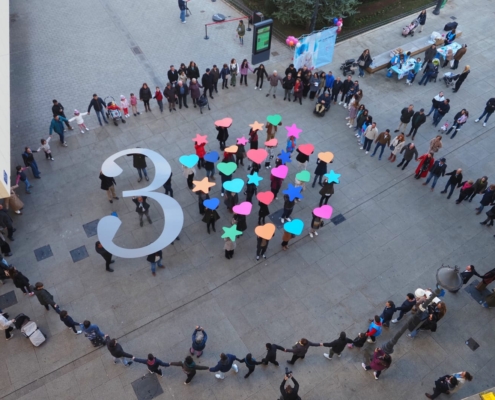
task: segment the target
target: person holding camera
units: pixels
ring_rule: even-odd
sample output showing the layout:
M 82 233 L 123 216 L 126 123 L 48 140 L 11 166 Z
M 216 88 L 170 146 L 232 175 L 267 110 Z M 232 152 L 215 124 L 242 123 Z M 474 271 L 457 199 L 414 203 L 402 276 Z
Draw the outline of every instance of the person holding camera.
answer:
M 188 9 L 187 4 L 187 2 L 190 0 L 178 0 L 178 5 L 180 9 L 180 18 L 182 23 L 186 23 L 186 10 Z
M 286 373 L 282 382 L 280 386 L 280 390 L 281 394 L 280 400 L 301 400 L 300 396 L 298 396 L 299 385 L 298 383 L 292 375 L 292 372 L 290 371 L 286 368 Z M 290 384 L 285 387 L 286 381 L 290 378 L 294 384 L 294 388 Z

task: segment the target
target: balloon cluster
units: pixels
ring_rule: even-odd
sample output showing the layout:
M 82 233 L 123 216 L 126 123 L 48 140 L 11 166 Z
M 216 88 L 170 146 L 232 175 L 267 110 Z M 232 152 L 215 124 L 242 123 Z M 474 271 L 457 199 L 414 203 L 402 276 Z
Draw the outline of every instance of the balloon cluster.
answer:
M 298 44 L 299 40 L 293 36 L 288 36 L 286 39 L 286 44 L 291 47 L 292 47 Z
M 335 17 L 333 20 L 333 25 L 338 27 L 337 33 L 340 33 L 342 29 L 343 25 L 343 20 L 340 16 L 339 18 Z

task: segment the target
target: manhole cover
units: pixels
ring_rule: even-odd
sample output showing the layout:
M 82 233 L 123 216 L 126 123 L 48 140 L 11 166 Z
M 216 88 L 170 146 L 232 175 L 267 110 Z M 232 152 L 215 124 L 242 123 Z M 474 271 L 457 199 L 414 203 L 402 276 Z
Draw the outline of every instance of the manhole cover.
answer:
M 332 222 L 335 224 L 333 225 L 337 225 L 345 221 L 347 219 L 341 214 L 339 214 L 337 215 L 331 219 L 331 223 Z
M 136 55 L 143 54 L 143 52 L 140 48 L 139 46 L 136 46 L 131 48 L 132 52 Z
M 18 303 L 17 302 L 17 301 L 14 291 L 10 291 L 0 296 L 0 309 L 4 310 L 5 309 Z
M 50 257 L 53 256 L 50 245 L 45 245 L 47 246 L 44 246 L 34 250 L 35 255 L 38 262 Z
M 280 54 L 277 52 L 271 52 L 271 55 L 273 56 L 277 56 Z
M 97 235 L 97 227 L 99 220 L 98 218 L 97 220 L 95 220 L 83 225 L 83 228 L 88 238 Z
M 149 373 L 144 376 L 138 379 L 131 384 L 134 390 L 136 396 L 138 400 L 151 400 L 159 396 L 164 393 L 162 388 L 159 382 L 156 374 L 151 374 Z
M 72 258 L 74 263 L 75 263 L 89 257 L 87 250 L 85 246 L 81 246 L 81 247 L 75 249 L 71 251 L 70 252 Z
M 473 351 L 474 351 L 479 347 L 480 347 L 479 345 L 474 339 L 470 338 L 465 342 L 468 347 Z

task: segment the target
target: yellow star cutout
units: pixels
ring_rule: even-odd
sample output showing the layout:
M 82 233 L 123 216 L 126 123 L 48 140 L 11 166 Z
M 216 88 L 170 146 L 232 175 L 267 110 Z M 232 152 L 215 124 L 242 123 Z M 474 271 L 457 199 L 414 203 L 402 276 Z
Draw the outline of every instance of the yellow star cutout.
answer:
M 196 186 L 191 190 L 194 192 L 201 191 L 204 193 L 208 193 L 210 187 L 215 186 L 215 183 L 213 182 L 209 182 L 208 177 L 206 177 L 202 179 L 204 180 L 198 181 L 193 181 L 193 184 Z
M 263 130 L 264 124 L 260 123 L 257 121 L 253 122 L 255 123 L 248 125 L 254 130 Z

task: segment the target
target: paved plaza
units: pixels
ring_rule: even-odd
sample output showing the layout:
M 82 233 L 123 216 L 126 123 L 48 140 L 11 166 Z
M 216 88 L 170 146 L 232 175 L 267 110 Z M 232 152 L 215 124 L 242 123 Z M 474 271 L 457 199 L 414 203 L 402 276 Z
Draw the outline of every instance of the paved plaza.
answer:
M 381 312 L 387 299 L 400 304 L 408 291 L 434 287 L 436 270 L 443 264 L 465 266 L 473 263 L 481 273 L 493 268 L 495 231 L 479 224 L 485 215 L 474 215 L 480 198 L 457 205 L 440 193 L 448 178 L 441 178 L 434 193 L 413 178 L 414 162 L 404 171 L 387 161 L 366 156 L 345 124 L 346 109 L 334 105 L 323 119 L 311 114 L 315 104 L 307 99 L 300 104 L 283 102 L 280 87 L 276 99 L 264 97 L 268 88 L 255 92 L 251 73 L 246 86 L 220 90 L 203 114 L 193 108 L 161 113 L 153 99 L 152 112 L 129 118 L 125 125 L 99 127 L 95 115 L 84 117 L 90 133 L 68 132 L 68 148 L 61 148 L 55 134 L 52 144 L 54 162 L 45 161 L 42 153 L 36 156 L 42 175 L 29 195 L 17 190 L 25 205 L 23 216 L 13 216 L 17 231 L 10 261 L 34 283 L 41 280 L 59 305 L 79 321 L 89 319 L 119 341 L 127 352 L 143 358 L 150 352 L 166 362 L 183 360 L 188 353 L 193 327 L 201 323 L 209 335 L 206 350 L 198 363 L 214 367 L 221 352 L 262 359 L 266 341 L 290 348 L 301 336 L 316 342 L 333 341 L 343 329 L 352 338 L 367 328 L 369 318 Z M 94 92 L 103 97 L 136 94 L 143 83 L 163 88 L 169 66 L 196 61 L 202 74 L 205 68 L 251 57 L 250 32 L 241 48 L 235 36 L 236 22 L 208 28 L 209 40 L 204 40 L 204 26 L 217 11 L 233 19 L 241 15 L 222 1 L 194 0 L 188 4 L 193 14 L 181 25 L 176 1 L 91 0 L 72 2 L 11 0 L 11 87 L 12 165 L 22 164 L 21 153 L 26 145 L 37 148 L 41 139 L 48 136 L 53 98 L 64 104 L 68 117 L 74 108 L 85 112 Z M 238 240 L 233 260 L 225 259 L 220 227 L 230 226 L 231 216 L 221 202 L 216 233 L 209 235 L 198 211 L 197 196 L 188 189 L 177 158 L 194 152 L 192 139 L 198 132 L 209 136 L 208 149 L 218 151 L 214 121 L 228 116 L 234 119 L 228 144 L 249 132 L 249 124 L 273 114 L 281 114 L 284 126 L 294 123 L 303 130 L 299 143 L 313 143 L 318 151 L 331 151 L 336 155 L 332 168 L 343 176 L 329 203 L 346 221 L 326 224 L 312 240 L 307 234 L 312 212 L 320 197 L 318 186 L 307 185 L 303 201 L 297 204 L 292 216 L 305 221 L 305 233 L 291 241 L 289 251 L 281 250 L 282 230 L 280 222 L 265 261 L 255 262 L 257 203 L 249 219 L 246 234 Z M 495 311 L 481 308 L 465 289 L 443 297 L 449 311 L 435 333 L 421 332 L 415 340 L 403 335 L 396 347 L 391 368 L 377 381 L 360 367 L 365 354 L 374 348 L 367 344 L 363 350 L 346 349 L 341 358 L 329 361 L 321 355 L 329 349 L 314 348 L 292 367 L 304 400 L 421 399 L 439 376 L 467 369 L 475 378 L 450 398 L 457 400 L 495 385 Z M 470 111 L 470 120 L 452 141 L 447 136 L 438 155 L 446 157 L 449 171 L 460 167 L 468 180 L 487 175 L 490 183 L 495 183 L 495 116 L 485 128 L 474 122 L 495 90 L 494 3 L 488 0 L 451 0 L 438 17 L 429 12 L 424 37 L 456 17 L 469 50 L 459 65 L 473 70 L 456 95 L 441 82 L 409 86 L 402 80 L 386 78 L 384 71 L 360 80 L 365 103 L 380 131 L 397 128 L 401 109 L 409 104 L 429 110 L 432 97 L 444 89 L 452 103 L 448 121 L 463 107 Z M 12 317 L 21 312 L 33 318 L 49 339 L 37 349 L 18 332 L 10 342 L 0 341 L 0 397 L 7 400 L 48 399 L 120 400 L 137 398 L 132 384 L 145 374 L 146 367 L 137 363 L 128 368 L 115 364 L 106 348 L 94 349 L 88 340 L 67 330 L 54 311 L 46 312 L 36 299 L 23 296 L 10 282 L 0 287 L 0 295 L 14 291 L 17 303 L 6 309 Z M 123 222 L 115 242 L 124 247 L 141 247 L 155 240 L 163 228 L 163 216 L 157 204 L 151 201 L 152 224 L 140 228 L 134 205 L 128 197 L 109 203 L 97 177 L 103 161 L 115 152 L 138 146 L 159 152 L 172 164 L 174 196 L 184 210 L 184 226 L 178 241 L 164 249 L 165 267 L 154 278 L 145 259 L 116 259 L 113 273 L 105 273 L 104 260 L 94 250 L 95 237 L 87 234 L 83 226 L 115 211 Z M 184 386 L 181 368 L 165 368 L 158 399 L 229 399 L 276 400 L 287 355 L 279 352 L 280 368 L 259 366 L 249 379 L 243 379 L 244 364 L 238 376 L 230 372 L 223 382 L 200 370 L 190 386 Z M 410 17 L 336 45 L 333 64 L 322 69 L 337 72 L 341 62 L 370 48 L 372 56 L 400 46 L 412 38 L 403 38 L 400 32 Z M 118 192 L 142 187 L 129 156 L 117 160 L 124 172 L 116 178 Z M 266 70 L 284 72 L 291 60 L 290 49 L 275 40 Z M 421 155 L 436 132 L 429 117 L 414 140 Z M 52 256 L 38 261 L 34 250 L 50 245 Z M 88 256 L 75 263 L 70 252 L 84 246 Z M 377 341 L 381 345 L 400 328 L 393 324 Z M 283 207 L 282 195 L 268 207 L 273 215 Z M 297 167 L 293 161 L 283 187 L 294 180 Z M 269 172 L 263 168 L 261 190 L 269 190 Z M 481 346 L 473 352 L 464 342 L 471 337 Z M 247 168 L 242 167 L 233 175 L 246 180 Z M 219 175 L 211 196 L 220 198 Z M 313 174 L 317 157 L 313 154 L 308 169 Z M 280 127 L 277 138 L 285 138 L 285 129 Z

